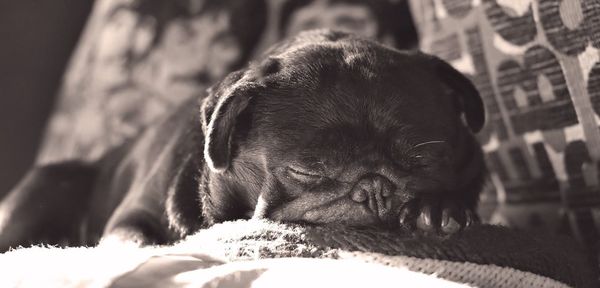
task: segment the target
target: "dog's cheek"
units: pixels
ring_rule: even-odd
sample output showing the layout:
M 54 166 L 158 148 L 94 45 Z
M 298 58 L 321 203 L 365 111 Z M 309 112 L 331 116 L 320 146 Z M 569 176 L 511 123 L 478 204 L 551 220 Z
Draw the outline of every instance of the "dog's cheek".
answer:
M 207 195 L 203 195 L 203 215 L 208 223 L 211 224 L 232 220 L 245 218 L 248 213 L 248 210 L 252 210 L 244 200 L 240 197 L 240 193 L 243 193 L 241 186 L 222 175 L 211 175 L 211 176 L 208 182 L 208 190 L 211 193 L 204 193 Z
M 324 201 L 321 197 L 314 195 L 306 196 L 291 202 L 282 204 L 274 210 L 269 218 L 273 220 L 279 221 L 300 222 L 316 224 L 341 223 L 345 223 L 355 225 L 366 225 L 375 223 L 377 219 L 366 208 L 366 206 L 355 203 L 348 199 L 340 199 L 332 201 Z
M 341 223 L 357 226 L 363 226 L 372 225 L 378 222 L 378 220 L 375 215 L 368 211 L 365 205 L 359 205 L 350 201 L 337 201 L 325 206 L 315 208 L 304 212 L 303 215 L 302 220 L 306 222 L 318 224 Z
M 439 175 L 422 175 L 413 175 L 408 178 L 406 184 L 404 191 L 402 193 L 405 197 L 410 199 L 422 196 L 426 194 L 434 194 L 448 189 L 451 185 L 440 178 L 438 178 Z
M 304 191 L 303 186 L 296 184 L 294 180 L 290 179 L 286 176 L 279 176 L 277 179 L 277 185 L 279 192 L 280 196 L 283 200 L 290 201 L 300 196 Z

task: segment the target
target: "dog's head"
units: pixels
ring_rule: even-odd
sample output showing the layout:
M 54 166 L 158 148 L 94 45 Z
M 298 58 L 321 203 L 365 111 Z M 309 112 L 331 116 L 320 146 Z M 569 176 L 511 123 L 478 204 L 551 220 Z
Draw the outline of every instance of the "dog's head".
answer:
M 247 69 L 235 72 L 209 90 L 209 97 L 203 101 L 202 118 L 205 135 L 204 158 L 212 173 L 209 181 L 210 191 L 206 205 L 214 208 L 206 216 L 218 221 L 250 215 L 280 220 L 320 223 L 340 222 L 355 225 L 368 225 L 393 222 L 400 205 L 419 194 L 455 188 L 460 159 L 465 157 L 464 135 L 481 129 L 484 122 L 483 104 L 477 91 L 470 82 L 448 64 L 435 57 L 415 52 L 402 52 L 343 33 L 327 31 L 305 33 L 272 49 L 261 62 L 251 63 Z

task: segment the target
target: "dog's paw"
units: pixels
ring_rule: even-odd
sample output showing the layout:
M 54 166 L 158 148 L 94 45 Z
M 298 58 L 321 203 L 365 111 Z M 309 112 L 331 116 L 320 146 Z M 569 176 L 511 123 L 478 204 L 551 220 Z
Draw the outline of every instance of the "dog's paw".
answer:
M 407 202 L 403 205 L 399 214 L 399 222 L 401 227 L 413 231 L 418 231 L 427 234 L 436 234 L 447 235 L 455 233 L 463 229 L 479 222 L 479 218 L 475 212 L 467 208 L 456 200 L 452 200 L 439 198 L 418 198 Z
M 148 241 L 141 232 L 133 229 L 120 228 L 116 228 L 111 231 L 102 237 L 99 243 L 99 246 L 128 246 L 141 247 L 149 244 Z

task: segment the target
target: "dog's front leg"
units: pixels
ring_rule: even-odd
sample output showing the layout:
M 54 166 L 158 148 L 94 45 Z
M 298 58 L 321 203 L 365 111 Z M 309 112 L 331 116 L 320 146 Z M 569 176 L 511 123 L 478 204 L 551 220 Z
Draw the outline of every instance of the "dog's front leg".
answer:
M 88 209 L 88 204 L 96 174 L 96 168 L 91 165 L 79 162 L 65 162 L 32 168 L 19 184 L 6 196 L 0 204 L 0 253 L 15 247 L 39 244 L 60 245 L 80 245 L 82 240 L 80 228 L 85 214 Z

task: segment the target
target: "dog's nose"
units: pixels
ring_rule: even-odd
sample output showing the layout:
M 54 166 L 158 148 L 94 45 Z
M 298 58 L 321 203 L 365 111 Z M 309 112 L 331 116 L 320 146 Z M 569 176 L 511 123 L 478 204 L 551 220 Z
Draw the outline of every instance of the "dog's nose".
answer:
M 361 178 L 352 189 L 350 196 L 352 200 L 358 203 L 365 203 L 373 213 L 377 215 L 380 219 L 384 219 L 390 212 L 391 208 L 391 195 L 393 194 L 396 187 L 390 180 L 383 176 L 378 174 L 370 174 Z

